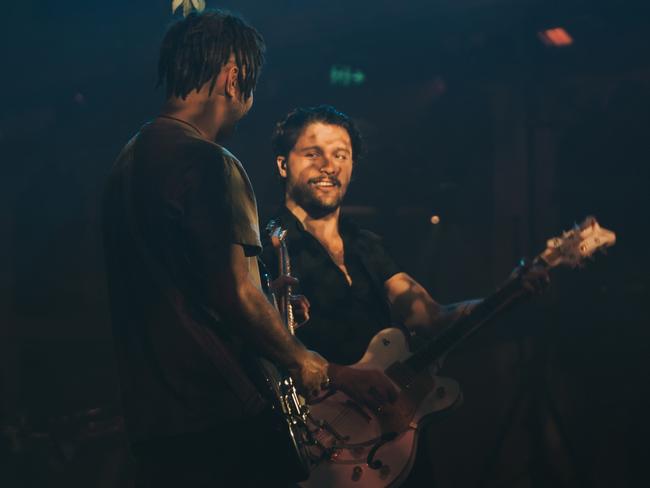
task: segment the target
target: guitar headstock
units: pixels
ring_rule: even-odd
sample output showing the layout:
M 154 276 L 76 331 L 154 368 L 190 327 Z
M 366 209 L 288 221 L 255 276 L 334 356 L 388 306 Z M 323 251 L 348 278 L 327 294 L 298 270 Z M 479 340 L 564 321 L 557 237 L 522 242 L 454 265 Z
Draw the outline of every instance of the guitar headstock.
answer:
M 266 231 L 268 234 L 272 244 L 276 251 L 280 250 L 284 246 L 286 246 L 285 238 L 286 238 L 287 231 L 283 228 L 278 220 L 273 219 L 268 222 L 266 227 Z
M 616 237 L 615 233 L 600 226 L 594 217 L 589 216 L 585 219 L 582 224 L 576 225 L 573 229 L 566 231 L 560 236 L 548 240 L 546 250 L 540 254 L 540 258 L 550 267 L 565 265 L 571 267 L 576 267 L 582 264 L 585 259 L 591 257 L 596 251 L 605 249 L 614 245 L 616 241 Z

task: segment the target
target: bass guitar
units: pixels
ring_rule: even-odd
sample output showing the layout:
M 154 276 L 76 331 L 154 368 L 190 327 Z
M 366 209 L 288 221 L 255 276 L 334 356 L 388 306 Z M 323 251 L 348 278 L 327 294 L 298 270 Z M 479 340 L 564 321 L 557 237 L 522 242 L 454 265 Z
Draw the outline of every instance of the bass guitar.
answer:
M 309 426 L 309 409 L 304 400 L 298 393 L 292 378 L 289 374 L 264 358 L 257 358 L 256 376 L 265 398 L 269 401 L 273 418 L 269 420 L 275 437 L 272 442 L 283 454 L 277 457 L 282 457 L 283 472 L 291 473 L 293 481 L 305 480 L 309 476 L 311 463 L 308 447 L 314 443 Z M 262 279 L 268 298 L 278 310 L 288 331 L 294 336 L 295 324 L 290 298 L 292 287 L 286 286 L 280 291 L 271 291 L 269 274 L 262 272 Z M 278 257 L 280 274 L 290 277 L 290 263 L 285 239 L 286 231 L 274 221 L 270 221 L 266 229 Z
M 383 371 L 399 391 L 397 400 L 378 411 L 372 411 L 358 404 L 342 392 L 333 391 L 311 403 L 309 420 L 311 428 L 312 444 L 309 448 L 311 459 L 311 473 L 309 479 L 301 484 L 304 488 L 347 487 L 368 488 L 398 486 L 407 476 L 414 462 L 418 435 L 421 428 L 434 413 L 449 409 L 458 403 L 461 393 L 458 383 L 450 379 L 435 376 L 435 364 L 450 350 L 500 313 L 528 295 L 518 276 L 513 276 L 496 292 L 482 301 L 467 315 L 448 327 L 416 351 L 410 351 L 407 336 L 398 328 L 384 329 L 374 336 L 361 360 L 350 367 L 367 370 Z M 548 240 L 546 249 L 534 259 L 532 264 L 552 268 L 562 265 L 576 267 L 597 251 L 613 245 L 616 238 L 614 233 L 601 227 L 593 217 L 589 217 L 580 225 L 558 237 Z

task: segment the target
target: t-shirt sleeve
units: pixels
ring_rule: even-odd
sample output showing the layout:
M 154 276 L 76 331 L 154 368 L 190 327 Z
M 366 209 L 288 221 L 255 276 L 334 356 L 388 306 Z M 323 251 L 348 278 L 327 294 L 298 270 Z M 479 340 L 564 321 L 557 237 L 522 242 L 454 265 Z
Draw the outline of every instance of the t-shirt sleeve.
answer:
M 185 184 L 180 196 L 185 234 L 188 238 L 191 257 L 198 267 L 210 268 L 219 261 L 232 243 L 242 245 L 247 256 L 258 255 L 261 251 L 256 201 L 250 182 L 244 170 L 234 157 L 216 147 L 194 147 L 192 150 L 194 163 L 188 167 L 184 177 Z
M 247 256 L 259 255 L 263 249 L 260 240 L 258 214 L 256 201 L 251 184 L 246 173 L 239 162 L 231 156 L 224 155 L 223 160 L 226 181 L 224 185 L 223 200 L 222 204 L 225 210 L 227 220 L 229 224 L 229 243 L 239 244 L 243 246 Z
M 362 251 L 367 267 L 371 271 L 375 278 L 379 283 L 383 283 L 396 274 L 402 271 L 401 267 L 399 266 L 386 249 L 381 238 L 377 235 L 367 230 L 360 230 L 360 240 L 362 243 Z

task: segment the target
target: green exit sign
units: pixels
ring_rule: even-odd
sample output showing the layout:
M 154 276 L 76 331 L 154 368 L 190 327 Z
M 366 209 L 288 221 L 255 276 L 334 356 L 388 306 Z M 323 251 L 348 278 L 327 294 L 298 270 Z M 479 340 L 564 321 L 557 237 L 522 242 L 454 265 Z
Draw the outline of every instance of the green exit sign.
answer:
M 330 84 L 337 86 L 358 86 L 363 84 L 366 78 L 366 76 L 361 70 L 352 68 L 348 66 L 335 65 L 331 67 L 330 74 Z

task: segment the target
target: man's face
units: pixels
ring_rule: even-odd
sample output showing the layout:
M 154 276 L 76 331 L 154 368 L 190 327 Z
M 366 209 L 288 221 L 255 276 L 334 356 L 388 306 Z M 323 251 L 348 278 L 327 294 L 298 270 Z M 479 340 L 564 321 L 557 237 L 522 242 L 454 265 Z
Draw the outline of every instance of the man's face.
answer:
M 285 196 L 288 204 L 294 203 L 313 215 L 329 214 L 339 208 L 351 179 L 353 164 L 351 139 L 346 129 L 340 126 L 316 122 L 307 126 L 302 132 L 286 159 L 282 157 L 277 158 L 278 168 L 281 176 L 286 179 Z

